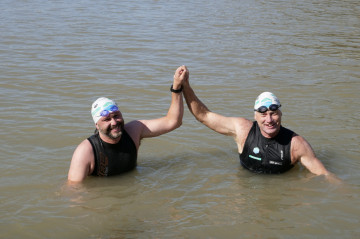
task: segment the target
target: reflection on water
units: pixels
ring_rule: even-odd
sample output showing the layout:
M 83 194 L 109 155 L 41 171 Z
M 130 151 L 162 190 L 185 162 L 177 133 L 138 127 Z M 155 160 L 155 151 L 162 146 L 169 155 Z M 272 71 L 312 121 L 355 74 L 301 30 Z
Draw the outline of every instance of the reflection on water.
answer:
M 359 134 L 358 118 L 360 114 L 354 107 L 358 101 L 360 53 L 360 9 L 357 1 L 238 1 L 226 0 L 214 3 L 203 1 L 190 2 L 164 1 L 108 1 L 100 5 L 93 1 L 50 1 L 2 1 L 0 52 L 1 60 L 1 146 L 1 238 L 208 238 L 255 238 L 271 237 L 278 238 L 356 238 L 359 234 Z M 126 121 L 143 118 L 154 118 L 164 115 L 170 103 L 169 89 L 175 69 L 183 63 L 189 66 L 191 83 L 198 95 L 211 110 L 229 116 L 253 117 L 252 107 L 256 96 L 263 91 L 273 91 L 280 99 L 283 106 L 283 124 L 306 138 L 326 167 L 344 181 L 343 185 L 331 184 L 323 177 L 316 177 L 300 166 L 283 175 L 270 176 L 251 174 L 240 167 L 235 144 L 231 138 L 216 134 L 196 121 L 186 109 L 182 127 L 164 136 L 143 141 L 139 153 L 139 166 L 133 172 L 112 178 L 90 178 L 81 185 L 66 185 L 66 178 L 71 156 L 76 146 L 94 131 L 89 111 L 91 102 L 100 96 L 112 97 L 119 103 Z

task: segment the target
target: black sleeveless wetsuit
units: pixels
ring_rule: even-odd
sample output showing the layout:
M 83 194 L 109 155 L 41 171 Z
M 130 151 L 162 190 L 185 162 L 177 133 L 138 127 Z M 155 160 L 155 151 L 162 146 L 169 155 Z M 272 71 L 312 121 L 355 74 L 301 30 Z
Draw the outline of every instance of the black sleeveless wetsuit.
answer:
M 93 148 L 95 160 L 95 167 L 92 175 L 99 176 L 110 176 L 118 174 L 129 171 L 135 168 L 137 164 L 137 152 L 135 144 L 131 138 L 124 129 L 120 141 L 116 144 L 110 144 L 103 141 L 99 136 L 99 134 L 95 134 L 88 138 Z
M 265 138 L 261 133 L 258 125 L 256 121 L 255 121 L 248 135 L 244 146 L 243 151 L 240 155 L 240 162 L 243 167 L 253 172 L 259 173 L 274 174 L 284 173 L 293 167 L 291 163 L 291 153 L 290 155 L 291 141 L 292 137 L 296 135 L 293 131 L 281 126 L 279 133 L 276 137 L 272 138 Z

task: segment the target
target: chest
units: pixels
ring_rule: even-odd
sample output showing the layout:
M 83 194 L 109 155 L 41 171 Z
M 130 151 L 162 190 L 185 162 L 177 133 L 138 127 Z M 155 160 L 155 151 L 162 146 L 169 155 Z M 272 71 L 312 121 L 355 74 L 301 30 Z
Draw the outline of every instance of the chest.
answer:
M 247 152 L 248 150 L 248 155 L 250 159 L 258 161 L 262 164 L 279 165 L 284 165 L 282 164 L 287 163 L 291 162 L 290 155 L 289 145 L 282 145 L 276 142 L 268 142 L 256 141 L 252 141 L 248 147 Z

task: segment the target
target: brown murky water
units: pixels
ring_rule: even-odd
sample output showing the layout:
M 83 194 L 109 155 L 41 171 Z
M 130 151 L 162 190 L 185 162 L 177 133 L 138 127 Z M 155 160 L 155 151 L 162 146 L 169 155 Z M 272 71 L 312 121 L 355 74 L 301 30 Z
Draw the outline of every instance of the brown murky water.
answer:
M 143 1 L 46 1 L 2 0 L 1 4 L 0 39 L 1 142 L 0 157 L 1 161 L 0 238 L 356 238 L 360 235 L 359 174 L 360 112 L 357 108 L 360 86 L 360 8 L 357 0 L 341 1 L 255 1 Z M 182 127 L 166 135 L 143 141 L 140 149 L 137 169 L 127 174 L 111 178 L 89 178 L 84 184 L 74 187 L 66 186 L 66 179 L 71 157 L 76 146 L 93 132 L 94 126 L 89 112 L 92 101 L 100 96 L 107 96 L 119 102 L 126 121 L 143 118 L 156 118 L 166 113 L 170 102 L 169 88 L 175 68 L 183 64 L 189 66 L 191 82 L 198 95 L 213 111 L 229 116 L 253 117 L 252 107 L 256 96 L 263 91 L 273 91 L 280 99 L 283 106 L 283 124 L 306 138 L 326 167 L 345 182 L 341 185 L 332 184 L 322 177 L 316 177 L 300 166 L 283 175 L 255 175 L 244 170 L 240 166 L 235 144 L 231 138 L 216 134 L 196 121 L 186 109 Z

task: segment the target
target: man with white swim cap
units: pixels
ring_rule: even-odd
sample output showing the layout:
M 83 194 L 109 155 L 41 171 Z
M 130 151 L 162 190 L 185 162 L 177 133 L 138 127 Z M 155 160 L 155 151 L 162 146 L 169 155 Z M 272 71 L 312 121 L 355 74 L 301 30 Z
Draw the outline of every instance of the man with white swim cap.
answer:
M 301 162 L 311 173 L 318 175 L 332 175 L 316 157 L 309 143 L 302 137 L 281 125 L 281 119 L 282 115 L 280 102 L 278 98 L 270 92 L 263 92 L 257 98 L 254 105 L 254 116 L 255 122 L 241 117 L 227 117 L 210 111 L 205 104 L 201 102 L 195 94 L 189 83 L 188 77 L 183 84 L 183 90 L 185 99 L 189 109 L 196 119 L 211 129 L 221 134 L 233 137 L 237 145 L 241 164 L 244 168 L 257 173 L 264 173 L 273 174 L 284 173 L 293 167 L 297 162 Z
M 185 66 L 181 66 L 175 71 L 173 83 L 170 89 L 172 97 L 170 106 L 166 116 L 160 118 L 147 120 L 135 120 L 125 124 L 123 117 L 116 102 L 110 99 L 103 97 L 99 98 L 92 104 L 91 113 L 96 129 L 94 135 L 82 141 L 75 150 L 71 162 L 68 177 L 68 182 L 82 182 L 88 175 L 103 176 L 110 176 L 115 175 L 132 170 L 136 167 L 138 150 L 140 145 L 140 142 L 143 138 L 154 137 L 167 133 L 181 126 L 183 113 L 182 84 L 188 76 L 188 72 Z

